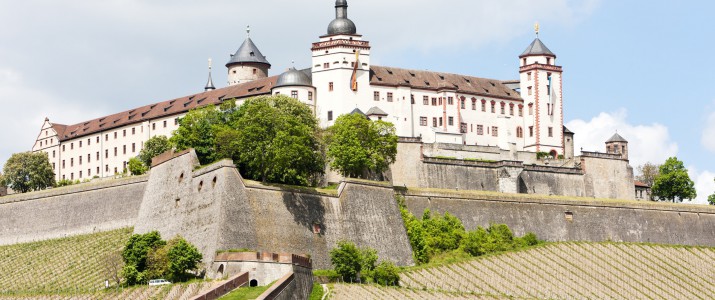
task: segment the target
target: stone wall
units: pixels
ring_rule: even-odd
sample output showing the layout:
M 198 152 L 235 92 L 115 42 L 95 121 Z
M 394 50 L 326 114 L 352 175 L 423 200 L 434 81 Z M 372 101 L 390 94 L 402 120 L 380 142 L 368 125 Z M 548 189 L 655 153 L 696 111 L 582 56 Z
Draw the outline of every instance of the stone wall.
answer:
M 217 250 L 244 248 L 262 252 L 279 252 L 303 254 L 310 254 L 317 268 L 330 268 L 329 252 L 341 240 L 350 240 L 361 246 L 368 246 L 376 249 L 380 257 L 394 261 L 398 265 L 413 265 L 410 247 L 391 186 L 354 180 L 342 182 L 336 194 L 319 193 L 311 190 L 269 186 L 253 183 L 246 185 L 231 161 L 222 161 L 194 171 L 197 166 L 196 155 L 192 152 L 178 154 L 153 168 L 134 231 L 140 233 L 157 230 L 167 239 L 179 234 L 196 245 L 203 254 L 205 263 L 212 262 Z
M 443 191 L 408 189 L 405 193 L 405 202 L 409 210 L 416 215 L 421 215 L 426 207 L 436 213 L 449 212 L 462 220 L 468 231 L 480 226 L 485 227 L 492 223 L 506 223 L 518 236 L 532 231 L 541 239 L 552 241 L 616 241 L 692 245 L 715 246 L 715 208 L 703 205 L 678 205 L 661 203 L 615 200 L 565 199 L 561 197 L 498 194 L 473 192 Z
M 581 167 L 584 171 L 585 175 L 584 182 L 586 191 L 586 195 L 599 198 L 635 199 L 635 188 L 633 170 L 627 160 L 607 158 L 601 157 L 606 154 L 595 155 L 585 154 L 580 157 Z
M 147 182 L 147 176 L 125 178 L 93 182 L 29 193 L 11 195 L 0 198 L 0 244 L 4 245 L 63 237 L 72 235 L 87 234 L 100 231 L 105 231 L 134 226 Z

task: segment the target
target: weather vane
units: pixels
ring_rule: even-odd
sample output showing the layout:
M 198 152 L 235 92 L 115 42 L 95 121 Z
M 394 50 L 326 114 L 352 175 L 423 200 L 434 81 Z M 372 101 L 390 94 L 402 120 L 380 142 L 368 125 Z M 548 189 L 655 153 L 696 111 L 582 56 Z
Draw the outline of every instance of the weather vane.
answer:
M 250 25 L 248 25 L 246 30 L 247 32 L 247 36 L 250 37 Z
M 535 32 L 538 39 L 539 33 L 539 24 L 537 21 L 534 26 Z
M 212 68 L 212 60 L 210 57 L 208 60 L 208 67 L 210 71 Z

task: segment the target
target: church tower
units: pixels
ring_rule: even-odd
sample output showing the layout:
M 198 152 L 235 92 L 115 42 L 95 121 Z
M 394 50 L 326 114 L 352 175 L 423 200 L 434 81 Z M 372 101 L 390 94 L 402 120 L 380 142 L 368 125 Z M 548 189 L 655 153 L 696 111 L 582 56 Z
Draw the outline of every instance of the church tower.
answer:
M 348 113 L 356 108 L 361 99 L 369 99 L 370 55 L 370 45 L 368 41 L 362 40 L 362 36 L 358 34 L 355 24 L 348 17 L 347 11 L 348 7 L 347 0 L 336 0 L 335 4 L 336 16 L 334 20 L 330 22 L 326 34 L 320 37 L 320 41 L 312 44 L 312 82 L 316 89 L 316 96 L 321 98 L 316 109 L 316 115 L 322 124 L 326 126 L 332 125 L 337 116 Z
M 248 35 L 246 39 L 235 54 L 231 55 L 231 60 L 225 65 L 228 69 L 228 85 L 234 85 L 239 84 L 259 79 L 266 78 L 271 65 L 261 53 L 250 37 L 250 27 L 246 29 Z
M 553 156 L 564 155 L 564 144 L 562 86 L 562 67 L 556 64 L 556 55 L 548 49 L 540 39 L 537 24 L 536 29 L 536 38 L 520 56 L 520 88 L 525 110 L 524 121 L 525 150 L 532 152 L 547 152 Z

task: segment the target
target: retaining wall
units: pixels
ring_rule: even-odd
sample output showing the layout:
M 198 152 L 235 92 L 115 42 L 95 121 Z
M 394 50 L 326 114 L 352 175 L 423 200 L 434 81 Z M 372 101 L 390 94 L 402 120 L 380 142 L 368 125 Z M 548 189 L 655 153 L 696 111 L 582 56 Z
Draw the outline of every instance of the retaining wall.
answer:
M 518 236 L 532 231 L 541 239 L 552 241 L 614 241 L 693 245 L 715 246 L 715 208 L 703 205 L 668 204 L 632 201 L 571 199 L 534 195 L 516 195 L 464 192 L 430 191 L 409 189 L 404 193 L 406 206 L 414 215 L 421 215 L 426 207 L 436 213 L 448 212 L 461 219 L 467 230 L 473 230 L 478 226 L 486 227 L 493 223 L 506 223 Z
M 106 231 L 134 226 L 147 182 L 147 176 L 120 179 L 104 180 L 35 192 L 22 194 L 14 194 L 0 198 L 0 244 L 4 245 L 57 238 L 74 235 L 85 234 L 101 231 Z

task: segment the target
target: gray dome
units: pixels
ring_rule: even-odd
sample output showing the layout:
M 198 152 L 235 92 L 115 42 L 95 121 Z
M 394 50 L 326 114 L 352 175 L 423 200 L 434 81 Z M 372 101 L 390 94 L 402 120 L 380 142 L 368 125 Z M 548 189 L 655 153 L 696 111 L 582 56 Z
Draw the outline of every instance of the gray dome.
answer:
M 305 73 L 294 68 L 290 68 L 289 70 L 281 74 L 278 78 L 275 87 L 294 86 L 312 86 L 312 81 L 310 77 Z
M 231 59 L 226 65 L 227 68 L 231 65 L 241 63 L 260 63 L 268 65 L 270 69 L 270 64 L 267 60 L 262 54 L 257 47 L 249 37 L 244 42 L 239 48 L 235 54 L 231 56 Z
M 328 35 L 348 34 L 353 35 L 351 34 L 356 34 L 357 30 L 356 29 L 356 25 L 350 19 L 344 18 L 340 18 L 332 20 L 328 27 Z

